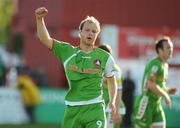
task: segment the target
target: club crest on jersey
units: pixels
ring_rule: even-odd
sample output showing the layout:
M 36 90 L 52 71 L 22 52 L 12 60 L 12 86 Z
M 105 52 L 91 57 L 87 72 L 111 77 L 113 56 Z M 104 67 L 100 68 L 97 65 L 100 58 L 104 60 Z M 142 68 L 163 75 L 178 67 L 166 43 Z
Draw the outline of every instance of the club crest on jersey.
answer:
M 95 63 L 96 68 L 100 68 L 101 66 L 101 61 L 99 59 L 95 59 L 97 60 L 94 60 L 94 65 Z
M 158 66 L 154 65 L 151 69 L 151 72 L 156 73 L 158 70 Z

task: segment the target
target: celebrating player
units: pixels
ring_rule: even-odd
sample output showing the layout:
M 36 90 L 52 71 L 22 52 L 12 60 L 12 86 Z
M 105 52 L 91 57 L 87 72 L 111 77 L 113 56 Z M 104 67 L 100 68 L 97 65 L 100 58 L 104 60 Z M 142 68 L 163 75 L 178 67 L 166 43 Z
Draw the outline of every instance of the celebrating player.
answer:
M 106 77 L 108 82 L 111 86 L 110 91 L 110 99 L 109 106 L 112 110 L 111 114 L 111 118 L 113 118 L 115 113 L 115 101 L 117 90 L 115 79 L 112 71 L 114 68 L 114 60 L 112 56 L 108 53 L 101 49 L 95 47 L 95 42 L 97 37 L 100 32 L 100 25 L 98 21 L 93 17 L 88 17 L 81 21 L 79 28 L 80 42 L 79 46 L 77 47 L 72 46 L 70 43 L 67 43 L 53 39 L 50 36 L 45 25 L 44 18 L 48 12 L 47 8 L 41 7 L 35 10 L 37 26 L 37 31 L 40 39 L 43 44 L 52 50 L 52 51 L 64 65 L 65 71 L 69 86 L 69 90 L 65 98 L 65 102 L 66 106 L 64 119 L 63 124 L 63 128 L 105 128 L 106 126 L 105 115 L 103 103 L 102 90 L 102 85 L 103 77 Z

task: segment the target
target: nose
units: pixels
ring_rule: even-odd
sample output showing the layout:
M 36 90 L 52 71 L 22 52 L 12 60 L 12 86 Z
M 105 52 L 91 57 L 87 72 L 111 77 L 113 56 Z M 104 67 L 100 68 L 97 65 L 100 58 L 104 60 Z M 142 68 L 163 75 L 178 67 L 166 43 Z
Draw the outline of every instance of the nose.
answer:
M 89 35 L 93 35 L 93 32 L 91 31 L 89 31 Z

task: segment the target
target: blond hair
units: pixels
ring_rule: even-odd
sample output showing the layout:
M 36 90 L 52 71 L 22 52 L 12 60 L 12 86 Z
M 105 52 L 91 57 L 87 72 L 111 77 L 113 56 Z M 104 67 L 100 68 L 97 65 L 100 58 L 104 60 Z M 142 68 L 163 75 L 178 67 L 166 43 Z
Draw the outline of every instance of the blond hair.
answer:
M 93 23 L 97 25 L 98 31 L 99 33 L 100 31 L 100 23 L 99 22 L 95 17 L 91 16 L 87 16 L 84 20 L 82 20 L 79 26 L 79 30 L 81 31 L 83 29 L 84 25 L 86 22 L 91 23 Z

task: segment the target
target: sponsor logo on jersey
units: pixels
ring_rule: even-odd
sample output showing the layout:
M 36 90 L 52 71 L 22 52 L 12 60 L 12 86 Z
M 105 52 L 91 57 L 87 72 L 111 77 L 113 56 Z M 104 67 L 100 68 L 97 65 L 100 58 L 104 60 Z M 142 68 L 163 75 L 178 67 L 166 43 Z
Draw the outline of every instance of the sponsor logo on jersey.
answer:
M 142 119 L 144 116 L 145 111 L 147 107 L 148 101 L 148 97 L 147 96 L 143 96 L 140 102 L 140 103 L 136 117 L 138 119 Z
M 70 65 L 69 68 L 69 69 L 80 73 L 84 73 L 95 74 L 101 74 L 102 73 L 100 69 L 86 68 L 83 69 L 79 68 L 78 67 L 74 65 Z
M 150 76 L 153 81 L 154 81 L 158 80 L 162 82 L 166 82 L 167 80 L 167 76 L 158 76 L 154 73 L 150 73 Z

